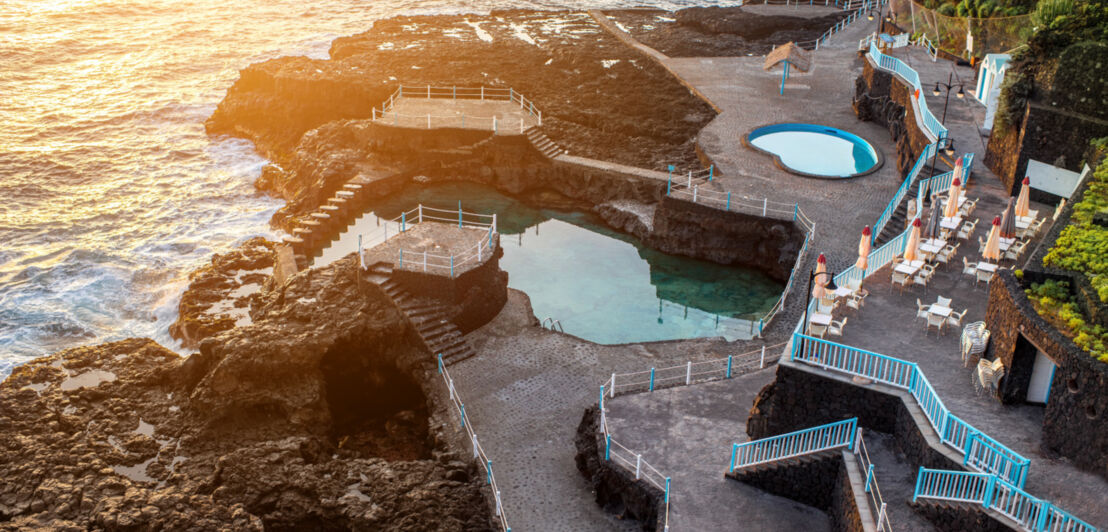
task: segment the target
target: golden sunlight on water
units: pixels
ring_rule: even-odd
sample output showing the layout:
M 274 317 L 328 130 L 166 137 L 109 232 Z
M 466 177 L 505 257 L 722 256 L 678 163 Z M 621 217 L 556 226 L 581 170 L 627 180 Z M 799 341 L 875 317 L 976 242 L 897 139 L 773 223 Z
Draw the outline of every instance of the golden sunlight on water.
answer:
M 487 0 L 454 3 L 442 0 L 370 2 L 327 0 L 310 5 L 288 0 L 263 1 L 171 0 L 8 0 L 0 4 L 0 136 L 0 280 L 0 377 L 6 376 L 14 364 L 61 348 L 133 336 L 148 336 L 175 348 L 167 333 L 189 270 L 251 235 L 272 235 L 267 221 L 280 203 L 257 194 L 252 185 L 265 162 L 243 140 L 208 137 L 202 125 L 242 67 L 264 59 L 291 54 L 325 58 L 331 39 L 367 30 L 372 20 L 400 13 L 420 14 L 488 11 L 497 8 L 577 8 L 572 2 Z M 627 7 L 629 1 L 609 0 L 595 3 L 597 7 Z M 663 8 L 695 2 L 656 2 Z

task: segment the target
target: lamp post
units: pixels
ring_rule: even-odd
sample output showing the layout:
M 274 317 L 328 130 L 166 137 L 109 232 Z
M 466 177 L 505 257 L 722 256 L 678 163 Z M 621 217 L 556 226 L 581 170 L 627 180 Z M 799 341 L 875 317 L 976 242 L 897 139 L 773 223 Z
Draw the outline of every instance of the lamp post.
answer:
M 935 86 L 932 92 L 933 96 L 939 96 L 945 90 L 946 94 L 942 116 L 940 124 L 945 123 L 945 119 L 947 115 L 950 94 L 953 88 L 957 87 L 958 91 L 955 96 L 959 99 L 964 99 L 965 95 L 964 90 L 964 86 L 960 83 L 956 85 L 953 82 L 953 73 L 950 73 L 947 83 L 936 82 Z M 940 139 L 944 153 L 950 157 L 954 154 L 953 140 L 948 137 Z M 934 174 L 934 159 L 932 162 L 928 179 L 928 187 L 925 191 L 924 198 L 925 202 L 929 199 L 930 185 L 930 179 Z
M 924 192 L 923 199 L 924 202 L 930 202 L 930 181 L 934 174 L 934 160 L 932 160 L 929 172 L 929 175 L 926 182 L 926 188 Z M 954 139 L 947 139 L 948 143 L 942 148 L 944 153 L 949 157 L 953 156 L 955 152 L 954 143 Z M 924 205 L 920 205 L 921 210 Z
M 883 33 L 883 27 L 885 22 L 890 22 L 891 24 L 892 19 L 891 15 L 884 15 L 884 5 L 880 5 L 878 16 L 880 16 L 881 20 L 879 23 L 878 33 Z M 867 14 L 867 19 L 872 22 L 875 18 L 872 8 Z
M 814 270 L 810 270 L 807 286 L 807 293 L 806 302 L 804 308 L 804 318 L 803 320 L 805 333 L 808 329 L 808 309 L 810 306 L 811 299 L 812 283 L 815 278 L 824 275 L 828 275 L 832 278 L 828 283 L 825 288 L 832 291 L 838 289 L 834 282 L 834 277 L 835 273 L 830 271 L 816 272 Z

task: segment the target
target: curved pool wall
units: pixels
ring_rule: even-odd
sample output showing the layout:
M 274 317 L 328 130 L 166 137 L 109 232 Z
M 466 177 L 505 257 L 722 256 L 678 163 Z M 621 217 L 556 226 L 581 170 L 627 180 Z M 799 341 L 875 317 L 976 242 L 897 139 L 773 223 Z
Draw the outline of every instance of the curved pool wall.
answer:
M 750 338 L 750 319 L 757 320 L 776 303 L 784 286 L 756 269 L 721 265 L 713 262 L 666 254 L 644 245 L 638 238 L 611 229 L 595 214 L 581 210 L 538 208 L 503 194 L 491 187 L 467 182 L 449 182 L 409 188 L 378 200 L 313 261 L 316 268 L 357 250 L 357 234 L 376 230 L 378 220 L 389 220 L 418 205 L 455 210 L 460 200 L 466 212 L 497 213 L 501 248 L 504 252 L 499 266 L 509 274 L 509 287 L 528 293 L 536 319 L 558 318 L 566 333 L 600 344 L 618 344 L 721 336 L 730 340 Z
M 827 179 L 844 179 L 867 175 L 880 169 L 884 163 L 883 153 L 869 141 L 853 133 L 828 126 L 800 123 L 779 123 L 756 128 L 743 136 L 743 142 L 746 146 L 771 156 L 777 166 L 791 173 L 808 177 Z

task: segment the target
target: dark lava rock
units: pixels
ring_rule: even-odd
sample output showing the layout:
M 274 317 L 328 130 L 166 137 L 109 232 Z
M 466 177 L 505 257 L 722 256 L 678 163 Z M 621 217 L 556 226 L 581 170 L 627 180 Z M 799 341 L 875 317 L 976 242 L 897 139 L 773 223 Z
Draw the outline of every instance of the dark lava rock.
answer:
M 483 479 L 451 453 L 436 447 L 445 435 L 431 432 L 429 422 L 435 394 L 422 388 L 436 383 L 430 358 L 409 345 L 405 323 L 377 285 L 361 282 L 353 258 L 346 258 L 323 269 L 300 272 L 281 286 L 267 286 L 258 298 L 253 324 L 224 331 L 201 341 L 200 353 L 185 359 L 145 338 L 66 350 L 19 366 L 0 386 L 0 522 L 0 529 L 209 530 L 363 529 L 368 530 L 492 530 L 490 512 L 481 492 Z
M 270 279 L 275 259 L 274 243 L 259 236 L 248 240 L 235 249 L 223 254 L 217 254 L 212 257 L 210 264 L 189 274 L 190 282 L 179 303 L 177 320 L 168 328 L 172 337 L 181 340 L 186 348 L 195 349 L 203 339 L 234 327 L 237 321 L 247 316 L 251 303 L 257 299 L 262 284 Z M 250 285 L 257 285 L 258 291 L 249 291 Z
M 254 141 L 261 152 L 281 164 L 289 160 L 302 134 L 336 120 L 369 118 L 401 82 L 408 86 L 511 87 L 533 101 L 543 113 L 543 129 L 554 141 L 574 154 L 649 168 L 665 168 L 666 164 L 698 166 L 693 144 L 696 133 L 716 115 L 709 106 L 694 96 L 663 68 L 606 33 L 586 12 L 505 11 L 484 15 L 462 15 L 399 17 L 375 22 L 371 31 L 334 41 L 328 61 L 286 56 L 246 67 L 207 123 L 208 132 L 237 135 Z
M 674 13 L 651 10 L 627 10 L 607 12 L 641 42 L 671 57 L 731 56 L 764 55 L 774 47 L 791 41 L 798 42 L 814 41 L 849 13 L 845 12 L 819 17 L 804 17 L 759 15 L 737 7 L 694 7 L 680 10 Z

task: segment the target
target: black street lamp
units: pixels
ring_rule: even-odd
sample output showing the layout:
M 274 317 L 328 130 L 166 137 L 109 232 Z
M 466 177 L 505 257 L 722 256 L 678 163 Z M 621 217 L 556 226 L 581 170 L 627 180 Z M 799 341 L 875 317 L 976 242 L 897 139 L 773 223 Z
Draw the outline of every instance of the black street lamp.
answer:
M 807 333 L 808 327 L 808 309 L 810 306 L 811 299 L 812 283 L 815 278 L 822 275 L 829 275 L 831 278 L 825 288 L 826 289 L 832 291 L 838 289 L 834 282 L 834 277 L 835 273 L 830 271 L 816 272 L 814 270 L 810 270 L 807 288 L 807 296 L 804 308 L 804 316 L 803 320 L 805 333 Z
M 927 181 L 926 182 L 926 188 L 924 192 L 923 199 L 924 203 L 930 201 L 930 180 L 934 175 L 935 165 L 935 161 L 932 160 Z M 944 139 L 946 145 L 942 148 L 943 152 L 949 157 L 952 157 L 955 153 L 954 140 L 949 138 Z M 925 205 L 921 205 L 918 207 L 922 210 Z
M 892 22 L 892 18 L 891 15 L 883 15 L 884 11 L 884 6 L 882 5 L 878 14 L 881 18 L 879 25 L 878 33 L 883 33 L 883 27 L 885 22 Z M 875 20 L 875 16 L 872 8 L 867 14 L 867 19 L 871 21 Z
M 965 96 L 963 83 L 953 84 L 953 73 L 950 73 L 947 83 L 936 82 L 935 86 L 932 92 L 933 96 L 939 96 L 945 88 L 946 94 L 942 116 L 939 124 L 945 124 L 945 119 L 947 115 L 950 94 L 953 88 L 958 87 L 956 97 L 962 100 Z M 940 139 L 943 151 L 948 156 L 953 156 L 954 153 L 953 140 L 948 137 Z M 925 191 L 924 198 L 925 201 L 929 199 L 930 181 L 928 181 L 928 187 Z M 934 160 L 932 160 L 928 180 L 934 175 Z M 924 205 L 920 205 L 921 210 Z

